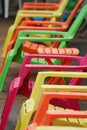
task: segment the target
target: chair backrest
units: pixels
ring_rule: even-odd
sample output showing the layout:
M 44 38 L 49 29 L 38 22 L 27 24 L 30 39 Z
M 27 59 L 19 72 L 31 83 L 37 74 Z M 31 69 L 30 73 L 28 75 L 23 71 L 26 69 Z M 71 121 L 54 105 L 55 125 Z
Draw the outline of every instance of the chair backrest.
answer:
M 23 30 L 30 30 L 31 28 L 26 26 L 26 27 L 25 26 L 19 26 L 16 30 L 15 34 L 13 36 L 10 42 L 11 42 L 6 45 L 6 49 L 4 50 L 5 56 L 8 54 L 9 51 L 14 47 L 15 43 L 18 36 L 19 32 Z M 32 42 L 31 42 L 28 43 L 27 41 L 27 44 L 26 44 L 26 42 L 23 44 L 23 49 L 25 51 L 25 48 L 27 48 L 26 50 L 30 50 L 28 49 L 29 48 L 29 45 L 26 45 Z M 57 46 L 58 47 L 58 43 L 53 43 L 53 45 L 51 47 L 54 46 L 54 47 Z M 35 45 L 37 45 L 36 43 L 35 44 L 34 43 L 32 43 L 32 46 L 33 46 L 33 44 Z M 38 48 L 41 47 L 41 46 L 38 45 Z M 47 47 L 44 45 L 42 47 Z M 49 43 L 45 43 L 45 44 L 49 44 Z M 41 28 L 41 27 L 40 27 Z M 28 47 L 27 46 L 28 46 Z M 36 50 L 37 51 L 37 50 Z M 30 52 L 29 53 L 30 53 Z
M 39 72 L 37 76 L 35 84 L 33 90 L 31 94 L 31 98 L 35 99 L 36 104 L 35 107 L 36 109 L 39 102 L 38 103 L 38 99 L 40 99 L 41 95 L 41 89 L 37 89 L 44 84 L 44 80 L 48 77 L 61 77 L 59 76 L 64 77 L 68 77 L 69 78 L 70 77 L 75 78 L 73 77 L 80 78 L 86 78 L 87 74 L 87 73 L 79 72 L 78 73 L 74 72 Z M 37 99 L 36 96 L 36 95 L 38 95 Z
M 33 59 L 34 57 L 34 59 L 37 58 L 38 58 L 38 65 L 39 63 L 39 59 L 43 59 L 47 60 L 45 61 L 46 63 L 49 58 L 50 60 L 53 59 L 57 59 L 64 60 L 67 59 L 65 60 L 77 61 L 77 62 L 79 65 L 79 67 L 76 67 L 81 69 L 80 65 L 81 66 L 82 64 L 82 66 L 86 65 L 86 61 L 87 55 L 83 56 L 85 57 L 77 56 L 71 56 L 57 55 L 45 55 L 39 54 L 41 55 L 35 54 L 29 54 L 27 55 L 26 55 L 22 64 L 19 75 L 21 74 L 26 64 L 30 64 Z M 72 68 L 73 70 L 75 68 L 74 64 L 72 67 L 69 66 L 68 67 L 70 67 L 70 70 Z M 60 66 L 60 68 L 58 64 L 58 66 L 60 69 L 63 69 L 64 66 Z M 86 69 L 86 67 L 81 68 L 84 69 Z M 52 62 L 51 60 L 51 65 L 52 63 Z M 67 68 L 67 67 L 64 68 L 68 69 Z M 43 65 L 43 62 L 42 63 Z
M 58 22 L 60 21 L 53 23 L 55 22 L 51 22 L 52 25 L 54 24 L 54 25 L 58 27 L 54 28 L 56 27 L 52 27 L 51 29 L 58 30 L 59 32 L 59 30 L 63 31 L 67 29 L 68 29 L 69 26 L 75 15 L 82 4 L 83 2 L 83 0 L 77 0 L 77 2 L 75 6 L 72 10 L 72 12 L 71 12 L 69 17 L 68 18 L 66 22 Z M 46 21 L 39 21 L 35 22 L 37 21 L 32 21 L 32 23 L 29 21 L 24 21 L 22 25 L 30 25 L 28 26 L 33 25 L 34 26 L 35 25 L 39 25 L 37 24 L 45 26 L 44 25 L 48 26 L 50 23 L 50 22 Z M 29 6 L 30 7 L 31 7 L 30 4 L 29 4 L 27 5 L 27 4 L 23 6 L 27 6 L 28 8 L 28 6 L 29 5 Z M 67 2 L 70 3 L 70 2 L 71 1 Z M 37 4 L 38 4 L 38 3 L 37 2 Z M 42 26 L 42 28 L 43 28 L 43 27 Z M 45 27 L 44 28 L 45 30 Z
M 28 64 L 32 63 L 32 60 L 36 58 L 38 58 L 38 65 L 39 63 L 39 59 L 45 59 L 44 63 L 45 62 L 49 63 L 47 64 L 51 64 L 52 66 L 53 62 L 52 64 L 52 59 L 55 59 L 66 60 L 64 59 L 72 61 L 77 61 L 78 64 L 79 62 L 79 66 L 73 66 L 75 65 L 71 66 L 67 66 L 63 65 L 65 66 L 58 65 L 59 69 L 63 70 L 64 68 L 67 69 L 67 68 L 70 69 L 74 69 L 81 70 L 81 66 L 82 66 L 82 69 L 85 70 L 86 70 L 86 61 L 87 55 L 83 56 L 85 57 L 77 56 L 71 56 L 57 55 L 45 55 L 31 54 L 33 55 L 29 54 L 30 55 L 26 55 L 22 64 L 19 75 L 21 75 L 22 72 L 26 64 L 28 65 Z M 50 63 L 48 61 L 49 58 L 50 62 Z M 43 62 L 42 63 L 43 65 Z
M 60 2 L 58 3 L 48 3 L 40 2 L 42 3 L 38 2 L 40 3 L 32 2 L 24 2 L 22 8 L 22 10 L 26 10 L 37 9 L 44 9 L 48 10 L 46 9 L 50 10 L 54 10 L 58 9 L 59 5 L 60 7 Z
M 11 49 L 11 52 L 10 50 L 7 56 L 7 57 L 6 56 L 4 62 L 5 64 L 7 59 L 7 63 L 8 62 L 7 58 L 8 59 L 10 58 L 9 65 L 12 60 L 13 60 L 19 63 L 23 63 L 22 62 L 24 58 L 24 55 L 22 51 L 21 46 L 24 42 L 32 39 L 31 37 L 26 37 L 25 39 L 26 34 L 28 34 L 28 32 L 32 34 L 35 33 L 37 33 L 37 30 L 36 32 L 32 31 L 24 31 L 22 32 L 21 30 L 16 41 L 16 43 L 13 49 Z M 51 39 L 47 38 L 43 38 L 44 40 L 42 41 L 48 41 L 48 39 L 51 41 L 55 41 L 59 38 L 49 38 Z M 34 39 L 32 40 L 39 41 L 39 39 L 37 38 L 32 38 Z M 62 38 L 60 38 L 59 41 L 62 41 Z M 67 39 L 67 41 L 70 39 L 68 38 L 69 39 L 65 38 L 63 40 Z M 64 43 L 63 47 L 67 46 L 65 44 Z M 45 33 L 47 31 L 44 31 L 44 35 Z M 64 35 L 64 32 L 61 33 Z M 57 32 L 54 33 L 54 34 L 55 35 Z M 40 35 L 40 32 L 39 33 Z
M 66 38 L 64 37 L 65 33 L 66 32 L 51 32 L 51 33 L 47 31 L 41 32 L 43 31 L 20 31 L 20 32 L 16 41 L 16 43 L 14 47 L 14 51 L 16 48 L 20 48 L 18 47 L 22 45 L 24 41 L 28 41 L 39 42 L 42 40 L 47 42 L 48 41 L 52 42 L 57 41 L 61 41 L 59 42 L 64 41 L 69 41 L 70 39 L 70 37 Z M 58 34 L 63 36 L 63 38 L 43 38 L 31 37 L 27 37 L 25 36 L 29 34 L 32 34 L 30 35 L 35 34 L 47 34 L 52 35 L 53 33 L 54 36 L 58 35 Z M 18 42 L 20 41 L 20 43 L 18 46 Z
M 55 11 L 48 11 L 50 10 L 46 11 L 43 11 L 39 10 L 41 11 L 35 10 L 37 11 L 33 10 L 31 10 L 27 11 L 29 10 L 25 11 L 27 10 L 18 11 L 18 13 L 15 20 L 14 25 L 17 26 L 18 25 L 20 21 L 19 17 L 19 15 L 21 19 L 24 17 L 39 17 L 43 18 L 41 17 L 47 18 L 45 17 L 49 18 L 54 17 L 60 17 L 62 14 L 69 0 L 60 0 L 60 4 L 59 8 Z M 38 14 L 38 15 L 37 16 L 37 14 Z M 54 18 L 54 19 L 55 19 L 56 18 Z
M 36 28 L 38 27 L 34 27 L 32 28 L 27 26 L 29 25 L 26 26 L 19 26 L 16 30 L 16 31 L 12 37 L 11 42 L 10 40 L 10 44 L 9 42 L 7 43 L 5 48 L 4 51 L 5 55 L 4 53 L 5 56 L 8 52 L 9 50 L 10 52 L 10 48 L 11 50 L 14 46 L 19 32 L 23 30 L 33 30 L 34 29 L 35 30 L 40 29 L 38 30 L 42 30 L 42 27 Z M 58 43 L 55 44 L 55 43 L 51 46 L 55 47 L 56 45 L 58 48 Z M 47 44 L 45 41 L 45 44 L 49 45 L 51 43 L 47 42 Z M 46 27 L 47 30 L 51 29 L 47 27 Z M 55 27 L 55 29 L 56 29 L 56 28 Z M 25 46 L 25 45 L 24 44 L 24 46 Z M 43 46 L 44 46 L 44 45 L 43 44 Z

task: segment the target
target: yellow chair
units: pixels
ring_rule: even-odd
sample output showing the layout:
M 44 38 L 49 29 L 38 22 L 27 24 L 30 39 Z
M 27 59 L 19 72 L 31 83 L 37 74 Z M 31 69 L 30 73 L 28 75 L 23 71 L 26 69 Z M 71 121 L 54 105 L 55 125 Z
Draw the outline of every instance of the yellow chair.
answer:
M 55 98 L 64 98 L 66 97 L 67 99 L 72 98 L 72 99 L 87 100 L 87 93 L 82 94 L 81 92 L 44 92 L 41 97 L 39 105 L 35 114 L 34 118 L 32 122 L 28 127 L 29 128 L 33 129 L 35 123 L 38 126 L 43 125 L 47 125 L 47 126 L 51 125 L 55 125 L 52 123 L 56 121 L 54 120 L 57 120 L 56 126 L 61 126 L 59 125 L 65 126 L 63 125 L 67 126 L 69 124 L 71 126 L 77 126 L 82 127 L 82 126 L 79 121 L 79 120 L 76 119 L 81 118 L 83 119 L 86 118 L 86 125 L 87 123 L 87 112 L 86 110 L 82 111 L 81 109 L 81 111 L 73 110 L 67 109 L 69 110 L 65 109 L 66 110 L 62 109 L 62 110 L 59 108 L 56 109 L 54 108 L 50 110 L 49 109 L 49 105 L 50 101 L 51 101 Z M 64 118 L 68 119 L 64 122 L 63 123 L 61 119 L 63 118 Z M 64 123 L 66 124 L 63 124 Z
M 61 91 L 63 92 L 44 92 L 41 97 L 39 104 L 39 105 L 35 114 L 34 118 L 32 122 L 28 127 L 28 129 L 33 129 L 36 123 L 36 126 L 45 125 L 53 125 L 53 122 L 57 119 L 58 119 L 58 123 L 57 125 L 56 123 L 57 126 L 60 125 L 58 126 L 62 125 L 62 126 L 67 124 L 63 124 L 63 123 L 71 122 L 71 124 L 67 123 L 72 126 L 77 126 L 78 128 L 78 126 L 82 127 L 82 125 L 80 123 L 78 118 L 82 118 L 82 119 L 86 118 L 86 122 L 85 123 L 87 124 L 87 112 L 86 110 L 82 111 L 82 110 L 80 111 L 67 109 L 59 110 L 62 108 L 56 108 L 58 109 L 52 108 L 53 109 L 49 110 L 49 103 L 53 101 L 51 100 L 54 100 L 54 98 L 59 98 L 57 99 L 62 98 L 73 99 L 86 100 L 87 100 L 87 91 L 86 93 L 76 92 L 67 92 Z M 62 123 L 61 125 L 61 123 L 62 122 L 61 120 L 60 118 L 67 118 L 67 121 Z M 87 125 L 85 126 L 87 127 Z M 59 121 L 61 121 L 61 122 L 60 122 Z
M 51 21 L 56 21 L 56 18 L 59 18 L 62 14 L 69 0 L 62 0 L 61 4 L 58 9 L 59 10 L 52 12 L 54 11 L 45 11 L 46 14 L 48 12 L 52 14 L 47 15 L 45 14 L 44 16 L 43 12 L 44 14 L 44 11 L 40 11 L 42 14 L 39 15 L 35 14 L 37 15 L 29 14 L 31 12 L 32 13 L 37 11 L 34 10 L 30 10 L 32 11 L 27 10 L 29 11 L 23 10 L 18 11 L 14 24 L 9 28 L 6 38 L 4 44 L 2 51 L 2 55 L 4 58 L 6 51 L 6 49 L 13 35 L 14 34 L 17 27 L 21 22 L 23 18 L 35 17 L 39 17 L 37 16 L 42 17 L 50 17 L 51 19 Z M 50 27 L 52 26 L 50 25 L 49 25 Z M 38 10 L 37 12 L 39 12 Z
M 71 124 L 69 125 L 73 126 L 82 127 L 82 126 L 79 121 L 80 120 L 75 119 L 78 118 L 82 118 L 82 119 L 86 118 L 86 125 L 87 123 L 87 112 L 86 110 L 82 111 L 76 111 L 68 109 L 67 111 L 67 109 L 59 110 L 62 108 L 58 108 L 56 109 L 52 108 L 51 110 L 47 109 L 49 108 L 49 104 L 52 99 L 57 98 L 65 98 L 69 99 L 70 98 L 82 100 L 87 100 L 87 93 L 82 94 L 81 92 L 44 92 L 41 97 L 39 105 L 37 109 L 37 113 L 36 111 L 32 124 L 29 125 L 28 128 L 30 130 L 30 128 L 32 129 L 36 127 L 36 126 L 45 125 L 53 125 L 53 123 L 58 117 L 58 121 L 60 121 L 60 122 L 58 122 L 57 126 L 60 125 L 58 126 L 62 125 L 62 126 L 66 124 L 62 124 L 60 123 L 63 122 L 61 120 L 60 118 L 67 118 L 67 121 L 65 122 L 69 122 L 70 120 Z M 64 121 L 63 123 L 65 123 Z M 86 126 L 87 128 L 87 125 Z
M 24 130 L 27 126 L 30 121 L 32 116 L 36 110 L 37 110 L 40 99 L 43 91 L 67 91 L 82 92 L 87 92 L 87 86 L 82 87 L 78 86 L 74 86 L 68 85 L 66 86 L 62 85 L 64 86 L 56 85 L 52 85 L 48 86 L 50 85 L 45 86 L 47 85 L 41 86 L 43 85 L 46 78 L 49 77 L 64 77 L 71 78 L 69 77 L 74 78 L 72 77 L 81 78 L 87 78 L 87 73 L 83 73 L 79 72 L 78 73 L 74 72 L 39 72 L 37 77 L 36 80 L 33 90 L 31 94 L 30 99 L 26 100 L 23 104 L 21 108 L 20 114 L 18 120 L 16 127 L 16 129 L 14 130 Z

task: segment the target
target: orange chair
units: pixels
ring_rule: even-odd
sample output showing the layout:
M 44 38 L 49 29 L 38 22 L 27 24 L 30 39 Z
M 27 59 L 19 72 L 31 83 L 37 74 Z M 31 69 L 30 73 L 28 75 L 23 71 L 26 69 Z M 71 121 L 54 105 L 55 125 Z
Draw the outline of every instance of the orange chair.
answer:
M 61 3 L 50 3 L 38 2 L 39 3 L 33 2 L 24 2 L 23 7 L 22 5 L 22 10 L 29 10 L 36 9 L 45 10 L 43 9 L 50 10 L 57 10 L 60 4 Z M 63 0 L 59 1 L 61 2 Z
M 48 27 L 50 24 L 55 26 L 52 26 L 54 27 L 48 28 L 52 30 L 64 31 L 68 29 L 74 17 L 78 10 L 81 6 L 84 0 L 78 0 L 78 2 L 75 7 L 72 11 L 70 15 L 66 21 L 67 22 L 58 22 L 44 21 L 34 21 L 30 22 L 24 21 L 23 25 L 24 25 L 28 24 L 26 25 L 31 26 L 32 24 L 32 29 L 34 25 L 38 26 L 38 25 L 43 27 L 43 31 L 44 30 L 48 29 L 46 27 Z M 23 9 L 28 9 L 28 7 L 31 8 L 33 8 L 34 5 L 33 5 L 29 3 L 25 3 L 23 6 Z M 38 4 L 37 2 L 36 4 L 37 6 L 34 7 L 37 7 L 38 5 Z M 32 5 L 32 7 L 30 6 Z
M 25 130 L 32 130 L 30 129 L 35 130 L 33 129 L 37 126 L 42 126 L 40 125 L 45 126 L 43 125 L 48 126 L 49 126 L 53 124 L 53 121 L 57 120 L 55 119 L 64 118 L 78 118 L 78 120 L 82 118 L 84 120 L 85 118 L 87 122 L 87 111 L 83 110 L 85 111 L 69 110 L 68 109 L 62 110 L 57 110 L 59 109 L 54 110 L 50 109 L 52 110 L 48 110 L 48 106 L 51 100 L 55 98 L 63 98 L 72 99 L 87 100 L 87 93 L 82 94 L 81 92 L 43 92 L 39 105 L 39 106 L 34 117 L 33 122 L 33 123 L 29 125 L 28 129 Z M 87 125 L 85 126 L 84 125 L 84 124 L 78 121 L 77 126 L 83 127 L 86 127 Z

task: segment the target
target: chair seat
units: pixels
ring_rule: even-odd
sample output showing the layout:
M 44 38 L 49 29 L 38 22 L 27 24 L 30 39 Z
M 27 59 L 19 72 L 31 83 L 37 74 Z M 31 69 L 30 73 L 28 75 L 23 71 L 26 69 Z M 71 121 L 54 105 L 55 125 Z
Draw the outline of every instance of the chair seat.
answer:
M 53 121 L 53 126 L 74 126 L 83 127 L 87 127 L 87 119 L 85 118 L 86 119 L 82 119 L 78 118 L 80 119 L 72 118 L 60 118 Z M 49 107 L 50 110 L 60 110 L 73 111 L 72 109 L 65 109 L 61 107 L 56 107 L 50 104 Z

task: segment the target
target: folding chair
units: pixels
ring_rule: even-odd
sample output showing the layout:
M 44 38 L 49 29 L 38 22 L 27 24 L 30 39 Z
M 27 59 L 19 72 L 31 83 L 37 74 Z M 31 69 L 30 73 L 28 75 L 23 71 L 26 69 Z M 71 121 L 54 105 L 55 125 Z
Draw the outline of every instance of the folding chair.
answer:
M 46 58 L 46 59 L 50 57 L 53 58 L 58 58 L 57 56 L 49 56 L 41 55 L 43 56 L 35 55 L 28 55 L 30 56 L 26 56 L 25 58 L 22 66 L 18 77 L 14 79 L 11 83 L 10 89 L 8 94 L 7 98 L 3 111 L 1 118 L 2 119 L 1 121 L 0 128 L 3 129 L 5 128 L 8 117 L 14 102 L 14 100 L 17 94 L 20 94 L 25 96 L 29 98 L 31 93 L 34 86 L 34 81 L 31 81 L 30 76 L 30 72 L 33 70 L 55 70 L 53 71 L 60 70 L 72 70 L 70 69 L 74 70 L 85 69 L 87 68 L 83 66 L 63 66 L 47 65 L 29 65 L 31 60 L 32 60 L 32 58 L 38 57 L 42 58 Z M 59 100 L 58 104 L 57 102 L 56 104 L 55 99 L 52 103 L 56 105 L 60 105 L 64 107 L 70 108 L 79 109 L 77 104 L 73 107 L 74 106 L 72 105 L 70 106 L 69 102 L 71 102 L 73 103 L 72 101 L 63 100 Z M 51 87 L 49 85 L 49 89 L 48 87 L 43 87 L 43 91 L 53 91 L 53 89 L 54 87 L 55 89 L 55 85 L 53 88 Z M 65 80 L 64 82 L 63 78 L 61 82 L 60 78 L 57 78 L 57 82 L 62 85 L 65 84 Z M 60 86 L 60 89 L 58 86 L 58 89 L 64 90 L 65 92 L 65 90 L 69 91 L 69 87 L 65 88 L 65 85 L 64 87 Z M 81 59 L 81 57 L 75 57 L 69 58 L 71 57 L 65 57 L 66 58 L 71 59 L 78 59 L 79 62 Z M 75 89 L 73 88 L 75 87 L 71 88 L 72 90 L 74 89 L 75 91 L 78 90 L 77 88 Z M 65 58 L 63 57 L 60 56 L 59 55 L 59 59 L 60 58 L 64 59 Z M 51 84 L 53 84 L 53 81 L 50 81 Z M 79 91 L 80 91 L 80 87 L 79 86 Z M 82 87 L 81 90 L 82 92 Z M 74 101 L 74 105 L 75 103 Z
M 34 29 L 35 30 L 39 29 L 40 30 L 59 30 L 63 31 L 67 30 L 69 26 L 72 21 L 74 16 L 80 7 L 83 2 L 83 0 L 79 0 L 77 4 L 74 9 L 73 9 L 71 14 L 70 15 L 68 19 L 65 23 L 61 22 L 50 22 L 52 21 L 48 22 L 44 21 L 45 22 L 41 21 L 38 22 L 37 20 L 37 22 L 35 21 L 30 22 L 29 20 L 27 21 L 23 21 L 21 25 L 22 26 L 27 26 L 27 29 L 31 30 L 29 29 L 33 30 Z M 7 48 L 6 50 L 7 46 L 9 45 L 10 47 L 9 43 L 10 45 L 9 41 L 10 43 L 11 36 L 10 39 L 6 41 L 3 47 L 3 52 L 2 51 L 3 54 L 1 55 L 5 56 L 6 54 L 6 52 Z M 17 36 L 15 36 L 16 35 L 18 34 L 14 34 L 14 35 L 15 38 L 17 38 Z M 30 27 L 30 26 L 32 22 L 32 26 L 33 26 L 35 27 Z M 42 26 L 42 25 L 46 26 L 45 25 L 47 26 L 45 27 Z M 39 27 L 38 26 L 39 23 L 39 26 L 40 26 L 42 27 Z M 52 27 L 54 26 L 58 26 L 56 27 Z M 23 29 L 26 27 L 22 27 Z M 22 28 L 20 27 L 19 27 L 20 29 Z M 4 48 L 5 45 L 6 47 Z M 52 26 L 50 26 L 51 24 Z M 14 40 L 16 41 L 16 39 Z M 28 27 L 29 25 L 29 28 Z
M 16 127 L 16 130 L 20 130 L 21 128 L 21 130 L 26 128 L 28 123 L 29 123 L 34 112 L 37 110 L 38 106 L 43 90 L 41 87 L 44 82 L 44 80 L 48 77 L 61 77 L 59 76 L 64 77 L 69 77 L 67 78 L 71 77 L 74 78 L 72 77 L 81 78 L 86 78 L 87 74 L 85 73 L 78 72 L 80 73 L 72 72 L 39 72 L 37 77 L 36 80 L 33 90 L 31 94 L 30 99 L 26 100 L 25 104 L 24 102 L 21 108 L 20 113 Z M 80 86 L 72 86 L 69 88 L 71 89 L 66 90 L 68 91 L 68 90 L 70 91 L 68 92 L 73 91 L 71 88 L 73 87 L 74 91 L 74 92 L 77 91 L 81 91 L 81 87 L 80 90 L 79 89 Z M 58 88 L 59 87 L 60 87 L 59 92 L 60 90 L 62 91 L 64 90 L 60 88 L 62 87 L 60 86 L 58 86 L 57 88 L 56 86 L 56 90 L 55 89 L 53 86 L 52 90 L 52 92 L 54 88 L 54 92 L 55 91 L 58 91 Z M 82 91 L 84 91 L 85 87 L 86 86 L 82 87 Z M 64 85 L 63 88 L 65 87 Z M 65 88 L 67 89 L 67 87 Z M 86 90 L 85 91 L 86 93 Z

